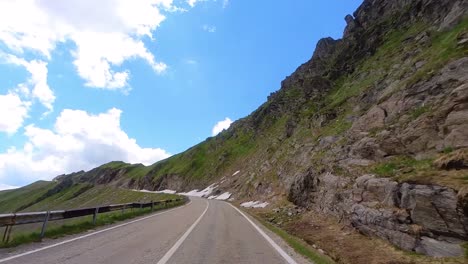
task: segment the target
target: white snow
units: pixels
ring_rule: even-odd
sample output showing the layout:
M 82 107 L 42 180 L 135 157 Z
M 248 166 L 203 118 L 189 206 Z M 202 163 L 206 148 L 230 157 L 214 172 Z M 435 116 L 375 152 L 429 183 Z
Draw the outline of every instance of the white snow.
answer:
M 231 194 L 232 193 L 226 192 L 220 195 L 215 198 L 217 200 L 226 200 L 230 198 Z
M 264 208 L 269 204 L 268 202 L 254 201 L 248 201 L 250 202 L 245 202 L 241 204 L 242 207 L 249 208 Z
M 135 191 L 139 192 L 152 193 L 160 193 L 171 194 L 175 194 L 176 192 L 177 191 L 167 189 L 160 191 L 151 191 L 144 189 L 139 190 L 135 189 L 132 190 Z
M 174 190 L 167 189 L 160 191 L 156 191 L 156 193 L 161 193 L 170 194 L 174 194 L 177 192 Z
M 238 174 L 239 172 L 240 174 L 240 170 L 237 171 L 233 173 L 235 174 L 231 175 L 234 176 Z
M 216 184 L 212 184 L 201 191 L 197 191 L 199 190 L 197 189 L 184 193 L 180 193 L 178 194 L 189 196 L 202 197 L 206 197 L 210 195 L 217 186 Z
M 224 200 L 225 200 L 229 199 L 232 194 L 228 192 L 226 192 L 222 194 L 217 196 L 218 195 L 212 195 L 207 198 L 208 199 Z

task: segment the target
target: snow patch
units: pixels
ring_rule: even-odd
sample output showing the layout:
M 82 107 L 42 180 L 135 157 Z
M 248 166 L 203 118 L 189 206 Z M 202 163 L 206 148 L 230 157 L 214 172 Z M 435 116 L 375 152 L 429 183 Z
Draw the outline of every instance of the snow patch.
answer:
M 231 175 L 234 176 L 240 173 L 240 170 L 239 170 L 233 173 L 235 174 Z
M 207 198 L 209 199 L 224 200 L 225 200 L 229 199 L 232 194 L 228 192 L 226 192 L 222 194 L 217 196 L 216 195 L 212 195 Z
M 215 198 L 217 200 L 226 200 L 230 198 L 231 194 L 232 193 L 226 192 L 220 195 Z
M 249 208 L 264 208 L 269 204 L 268 202 L 254 201 L 248 201 L 250 202 L 245 202 L 241 204 L 242 207 Z
M 148 193 L 158 193 L 171 194 L 175 194 L 176 192 L 177 191 L 167 189 L 160 191 L 151 191 L 144 189 L 139 190 L 135 189 L 132 190 L 134 191 Z
M 218 186 L 215 184 L 213 184 L 200 191 L 197 189 L 184 193 L 179 193 L 179 194 L 188 196 L 201 197 L 208 197 L 213 191 Z
M 177 192 L 175 190 L 166 189 L 161 191 L 156 191 L 156 193 L 172 194 L 174 194 Z

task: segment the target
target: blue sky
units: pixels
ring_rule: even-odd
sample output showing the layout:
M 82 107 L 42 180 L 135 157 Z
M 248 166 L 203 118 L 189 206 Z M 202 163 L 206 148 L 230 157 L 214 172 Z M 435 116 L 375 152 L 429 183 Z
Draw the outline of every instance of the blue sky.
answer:
M 278 89 L 282 80 L 310 58 L 318 39 L 329 36 L 340 39 L 345 25 L 344 16 L 353 12 L 362 1 L 312 1 L 308 0 L 282 1 L 211 0 L 199 1 L 144 0 L 136 7 L 131 0 L 107 0 L 96 3 L 90 0 L 71 0 L 62 5 L 52 1 L 24 0 L 1 3 L 0 11 L 0 94 L 0 185 L 20 186 L 39 179 L 50 179 L 57 175 L 82 169 L 86 170 L 105 162 L 118 159 L 129 162 L 149 164 L 182 151 L 212 135 L 215 126 L 220 120 L 217 131 L 229 125 L 229 120 L 236 120 L 249 114 L 265 101 L 267 96 Z

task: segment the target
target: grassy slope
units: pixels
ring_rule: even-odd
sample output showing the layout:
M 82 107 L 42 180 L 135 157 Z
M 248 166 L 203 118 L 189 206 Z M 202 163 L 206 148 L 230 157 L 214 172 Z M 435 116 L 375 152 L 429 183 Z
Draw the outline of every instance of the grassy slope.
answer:
M 59 183 L 40 181 L 19 189 L 0 192 L 0 213 L 16 212 L 20 207 L 22 212 L 27 212 L 92 207 L 111 204 L 135 202 L 146 202 L 171 199 L 179 197 L 178 195 L 168 194 L 159 194 L 139 192 L 101 185 L 95 186 L 88 184 L 75 184 L 49 196 L 45 194 Z M 98 215 L 96 226 L 91 223 L 92 217 L 88 216 L 64 220 L 49 222 L 46 237 L 51 238 L 57 238 L 66 235 L 78 233 L 95 227 L 112 223 L 151 212 L 150 209 L 138 210 L 140 209 L 131 209 L 124 213 L 120 212 L 112 212 Z M 13 247 L 21 244 L 39 241 L 39 235 L 41 223 L 16 226 L 14 227 L 9 243 L 0 243 L 0 247 Z M 153 209 L 157 210 L 172 207 L 184 203 L 184 201 L 167 204 L 159 205 Z
M 35 201 L 49 190 L 58 184 L 54 182 L 39 181 L 24 187 L 17 189 L 12 190 L 0 191 L 0 211 L 1 213 L 17 211 L 17 209 L 25 205 L 33 203 Z
M 170 194 L 158 194 L 139 192 L 111 187 L 105 186 L 93 186 L 86 184 L 76 184 L 59 192 L 39 201 L 36 200 L 57 184 L 53 182 L 37 182 L 19 189 L 0 192 L 0 212 L 5 213 L 17 211 L 18 207 L 23 209 L 20 211 L 35 211 L 50 210 L 92 207 L 102 205 L 142 201 L 143 202 L 171 199 L 178 196 Z

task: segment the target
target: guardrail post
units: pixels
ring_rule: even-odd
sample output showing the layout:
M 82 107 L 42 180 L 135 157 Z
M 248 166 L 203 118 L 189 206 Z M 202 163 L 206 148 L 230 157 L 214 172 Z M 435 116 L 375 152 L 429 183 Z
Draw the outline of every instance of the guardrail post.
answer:
M 155 201 L 151 200 L 151 210 L 153 213 L 154 209 L 154 202 Z
M 8 232 L 9 234 L 9 230 L 13 227 L 10 225 L 6 225 L 2 241 L 5 243 L 8 243 L 7 237 L 9 237 Z
M 96 207 L 93 217 L 93 225 L 96 225 L 97 216 L 99 211 L 99 207 Z
M 121 210 L 121 213 L 124 214 L 124 211 L 126 207 L 126 205 L 124 205 Z
M 144 208 L 143 207 L 143 203 L 140 202 L 140 209 Z
M 42 240 L 45 235 L 46 227 L 49 219 L 50 213 L 50 211 L 47 211 L 46 215 L 44 219 L 43 225 L 41 230 L 40 239 Z

